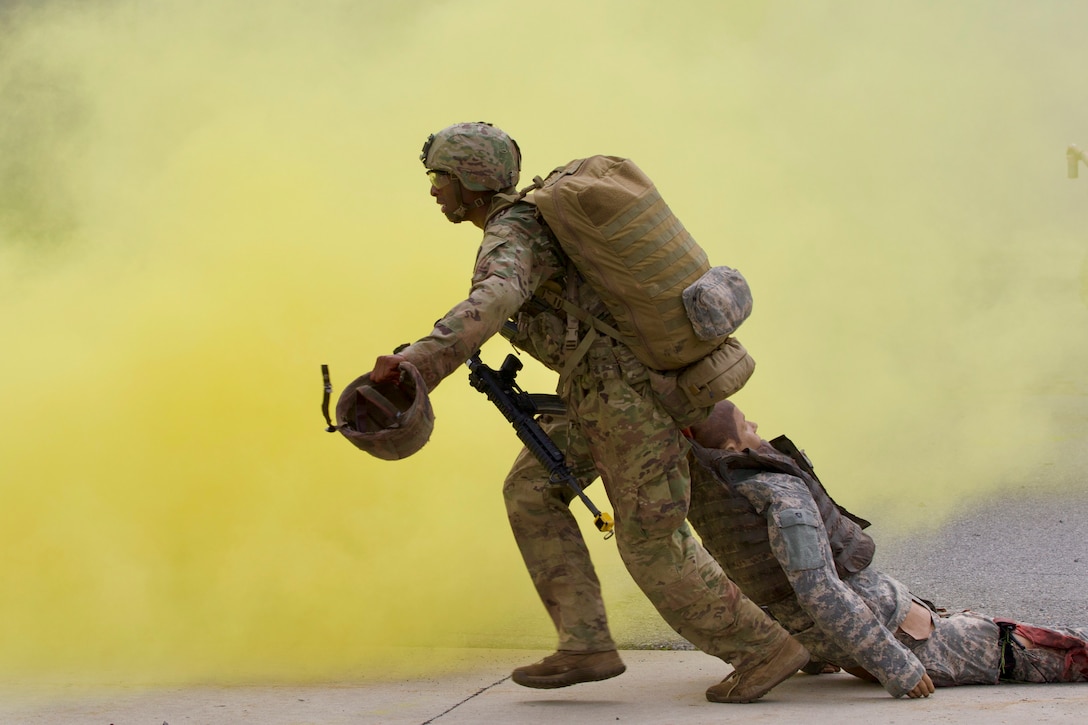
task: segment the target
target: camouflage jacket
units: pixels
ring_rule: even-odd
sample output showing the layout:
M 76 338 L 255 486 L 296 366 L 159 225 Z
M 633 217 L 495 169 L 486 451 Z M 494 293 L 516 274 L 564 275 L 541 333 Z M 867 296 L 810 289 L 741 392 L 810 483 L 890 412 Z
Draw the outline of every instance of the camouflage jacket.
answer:
M 875 542 L 862 530 L 870 524 L 847 511 L 833 500 L 814 473 L 804 470 L 790 454 L 791 449 L 798 456 L 804 456 L 787 437 L 781 436 L 771 442 L 771 446 L 760 450 L 746 450 L 742 452 L 693 446 L 695 455 L 701 462 L 725 481 L 729 480 L 730 471 L 746 469 L 784 473 L 802 480 L 810 492 L 823 520 L 834 557 L 836 569 L 840 577 L 860 571 L 872 562 L 875 552 Z
M 741 590 L 774 617 L 818 659 L 847 668 L 862 667 L 878 678 L 895 697 L 904 694 L 916 683 L 924 670 L 920 662 L 896 638 L 895 633 L 908 611 L 912 600 L 905 586 L 867 566 L 873 557 L 872 541 L 849 514 L 835 505 L 816 479 L 771 452 L 756 454 L 692 447 L 698 464 L 692 466 L 691 506 L 688 517 L 706 547 Z M 809 509 L 823 520 L 833 566 L 818 566 L 812 561 L 801 567 L 791 566 L 790 552 L 776 549 L 770 533 L 779 506 L 795 511 Z M 732 481 L 733 470 L 766 471 L 737 484 Z
M 610 319 L 600 298 L 570 265 L 551 232 L 538 218 L 535 208 L 528 203 L 518 203 L 498 210 L 488 219 L 477 255 L 469 297 L 456 305 L 439 320 L 430 334 L 400 352 L 420 371 L 429 389 L 433 390 L 439 382 L 453 372 L 511 319 L 517 323 L 517 332 L 512 334 L 511 341 L 551 369 L 560 371 L 569 353 L 564 346 L 567 319 L 533 295 L 547 281 L 575 296 L 574 302 L 587 311 L 604 319 Z M 567 285 L 567 273 L 576 275 L 573 284 Z M 579 335 L 587 331 L 580 325 Z

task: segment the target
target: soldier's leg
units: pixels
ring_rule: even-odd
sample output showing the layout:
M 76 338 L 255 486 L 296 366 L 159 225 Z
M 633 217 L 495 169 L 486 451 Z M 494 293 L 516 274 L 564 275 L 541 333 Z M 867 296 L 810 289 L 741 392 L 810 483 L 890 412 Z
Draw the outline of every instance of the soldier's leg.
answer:
M 554 688 L 611 678 L 623 673 L 625 668 L 610 635 L 599 583 L 582 535 L 569 506 L 573 494 L 566 488 L 549 483 L 549 472 L 524 448 L 506 479 L 503 490 L 511 528 L 532 580 L 558 634 L 558 651 L 539 662 L 514 669 L 511 679 L 519 685 L 535 688 Z M 561 449 L 566 449 L 566 421 L 545 418 L 540 422 Z M 567 462 L 577 470 L 586 459 L 573 453 Z M 590 482 L 596 474 L 590 469 L 586 477 Z
M 599 582 L 579 527 L 569 506 L 573 494 L 566 486 L 549 483 L 549 473 L 528 450 L 522 449 L 504 483 L 503 493 L 509 521 L 516 541 L 534 585 L 557 630 L 559 650 L 590 652 L 616 649 L 608 625 Z M 560 449 L 566 449 L 566 420 L 544 416 L 540 422 Z M 577 470 L 585 470 L 586 457 L 568 455 L 568 465 Z
M 692 534 L 685 521 L 690 493 L 686 455 L 688 446 L 673 421 L 654 401 L 647 382 L 637 380 L 631 386 L 619 375 L 598 372 L 598 376 L 581 378 L 573 384 L 570 404 L 578 425 L 574 432 L 585 436 L 615 512 L 617 548 L 630 574 L 669 625 L 703 651 L 729 662 L 740 672 L 753 672 L 753 682 L 767 670 L 767 663 L 789 661 L 785 674 L 776 672 L 765 681 L 765 687 L 751 689 L 753 700 L 805 664 L 808 653 L 791 639 L 786 631 L 740 592 Z
M 1048 683 L 1088 681 L 1088 630 L 1072 628 L 1049 628 L 998 619 L 972 612 L 959 612 L 935 618 L 935 630 L 927 640 L 914 641 L 900 634 L 900 639 L 911 648 L 923 663 L 937 686 L 948 686 L 982 684 L 991 685 L 999 682 Z

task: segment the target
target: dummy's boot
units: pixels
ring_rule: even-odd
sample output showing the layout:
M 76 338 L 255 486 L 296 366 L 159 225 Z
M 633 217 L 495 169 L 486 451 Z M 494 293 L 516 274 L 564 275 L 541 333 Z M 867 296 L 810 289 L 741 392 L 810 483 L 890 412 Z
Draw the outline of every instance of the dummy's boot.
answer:
M 512 674 L 512 678 L 515 683 L 529 688 L 547 689 L 563 687 L 585 682 L 605 680 L 622 674 L 626 668 L 616 651 L 590 652 L 565 651 L 561 650 L 536 663 L 515 669 Z
M 766 658 L 756 665 L 743 671 L 735 670 L 720 683 L 709 688 L 706 692 L 707 699 L 712 702 L 729 703 L 747 703 L 757 700 L 783 681 L 787 679 L 808 663 L 809 655 L 805 647 L 791 637 L 787 637 Z

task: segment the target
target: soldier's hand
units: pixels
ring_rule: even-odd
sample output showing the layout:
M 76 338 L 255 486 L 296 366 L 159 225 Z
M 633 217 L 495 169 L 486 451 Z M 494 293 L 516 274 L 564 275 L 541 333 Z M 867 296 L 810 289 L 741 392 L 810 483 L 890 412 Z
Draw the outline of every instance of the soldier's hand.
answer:
M 923 674 L 922 678 L 916 686 L 906 694 L 911 698 L 920 698 L 927 697 L 934 693 L 935 689 L 933 684 L 928 674 Z
M 394 354 L 395 355 L 384 355 L 377 358 L 374 368 L 370 374 L 370 380 L 375 383 L 398 382 L 400 377 L 399 365 L 407 359 L 402 356 Z

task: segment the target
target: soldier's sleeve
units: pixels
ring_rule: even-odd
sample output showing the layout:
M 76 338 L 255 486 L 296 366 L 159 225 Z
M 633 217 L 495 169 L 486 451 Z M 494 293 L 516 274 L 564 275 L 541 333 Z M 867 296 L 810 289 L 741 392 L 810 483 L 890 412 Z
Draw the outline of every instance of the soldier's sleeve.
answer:
M 804 482 L 792 476 L 774 473 L 763 473 L 735 484 L 735 488 L 767 517 L 771 548 L 787 577 L 800 605 L 822 632 L 866 670 L 877 678 L 889 693 L 896 697 L 903 696 L 917 684 L 925 673 L 924 666 L 910 650 L 899 642 L 863 599 L 838 577 L 829 540 L 816 504 Z
M 414 343 L 400 353 L 419 370 L 430 389 L 459 367 L 491 337 L 499 331 L 505 321 L 521 307 L 541 280 L 543 272 L 535 263 L 533 247 L 525 240 L 501 231 L 486 233 L 479 251 L 469 296 L 456 305 L 439 320 L 430 334 Z

